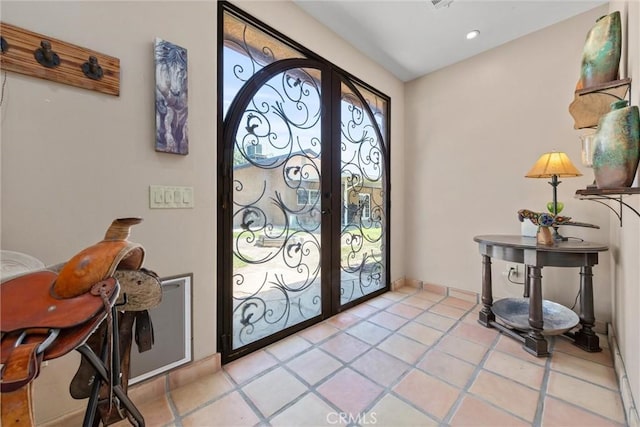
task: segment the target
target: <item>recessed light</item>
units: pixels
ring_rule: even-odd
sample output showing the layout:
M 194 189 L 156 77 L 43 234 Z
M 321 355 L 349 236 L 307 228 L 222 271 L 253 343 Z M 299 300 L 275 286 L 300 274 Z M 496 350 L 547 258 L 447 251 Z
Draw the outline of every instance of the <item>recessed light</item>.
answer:
M 478 30 L 474 30 L 467 33 L 466 38 L 466 39 L 470 40 L 476 38 L 480 33 L 480 31 Z

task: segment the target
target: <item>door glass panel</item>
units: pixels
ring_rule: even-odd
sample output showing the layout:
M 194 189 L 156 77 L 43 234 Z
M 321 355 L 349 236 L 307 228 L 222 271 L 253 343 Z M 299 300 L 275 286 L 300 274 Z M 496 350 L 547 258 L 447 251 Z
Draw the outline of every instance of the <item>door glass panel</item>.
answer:
M 320 270 L 321 232 L 320 198 L 321 114 L 319 70 L 299 68 L 276 74 L 259 89 L 244 110 L 234 141 L 232 198 L 233 202 L 233 350 L 321 314 Z
M 233 15 L 229 11 L 225 11 L 223 19 L 223 48 L 224 60 L 223 117 L 226 117 L 229 106 L 241 87 L 257 72 L 264 67 L 278 60 L 293 58 L 305 58 L 301 53 L 267 34 L 249 23 Z
M 342 95 L 341 110 L 341 178 L 341 207 L 342 205 L 340 244 L 341 253 L 340 266 L 340 303 L 343 305 L 385 287 L 386 269 L 385 243 L 386 223 L 384 144 L 377 130 L 380 129 L 375 116 L 380 113 L 384 122 L 385 104 L 376 105 L 377 97 L 366 97 L 371 93 L 364 92 L 367 104 L 373 109 L 374 117 L 369 114 L 358 97 L 343 83 L 341 91 Z

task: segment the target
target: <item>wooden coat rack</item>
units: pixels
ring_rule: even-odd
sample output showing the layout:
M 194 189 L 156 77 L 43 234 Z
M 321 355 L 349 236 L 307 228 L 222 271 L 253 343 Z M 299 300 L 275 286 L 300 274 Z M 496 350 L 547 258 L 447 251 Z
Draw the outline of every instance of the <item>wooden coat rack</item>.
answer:
M 0 65 L 2 69 L 104 93 L 119 96 L 120 70 L 119 59 L 53 38 L 26 30 L 0 21 L 0 33 L 2 45 L 2 52 L 0 56 Z

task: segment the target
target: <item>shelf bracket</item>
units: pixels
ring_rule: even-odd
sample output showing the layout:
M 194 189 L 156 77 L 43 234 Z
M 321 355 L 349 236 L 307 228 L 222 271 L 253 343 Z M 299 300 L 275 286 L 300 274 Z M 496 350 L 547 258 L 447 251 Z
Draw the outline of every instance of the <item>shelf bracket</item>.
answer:
M 608 190 L 593 190 L 589 189 L 576 191 L 576 197 L 582 200 L 588 200 L 600 203 L 608 208 L 615 213 L 619 220 L 620 226 L 621 228 L 623 224 L 623 206 L 627 208 L 637 215 L 640 219 L 640 212 L 632 206 L 627 203 L 623 200 L 623 195 L 634 194 L 640 194 L 640 189 L 636 188 L 626 188 L 617 193 L 613 189 L 609 194 L 605 194 Z M 603 200 L 608 201 L 613 201 L 619 203 L 619 210 L 617 210 L 609 204 L 604 202 Z

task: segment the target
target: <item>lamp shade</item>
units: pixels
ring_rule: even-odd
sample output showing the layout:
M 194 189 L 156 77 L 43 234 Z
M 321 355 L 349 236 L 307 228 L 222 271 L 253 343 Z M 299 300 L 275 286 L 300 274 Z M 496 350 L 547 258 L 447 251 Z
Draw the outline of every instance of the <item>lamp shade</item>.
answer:
M 556 151 L 543 154 L 536 162 L 529 172 L 524 176 L 528 178 L 548 178 L 555 175 L 559 177 L 576 177 L 582 175 L 578 169 L 574 166 L 568 156 L 563 152 L 554 152 Z

